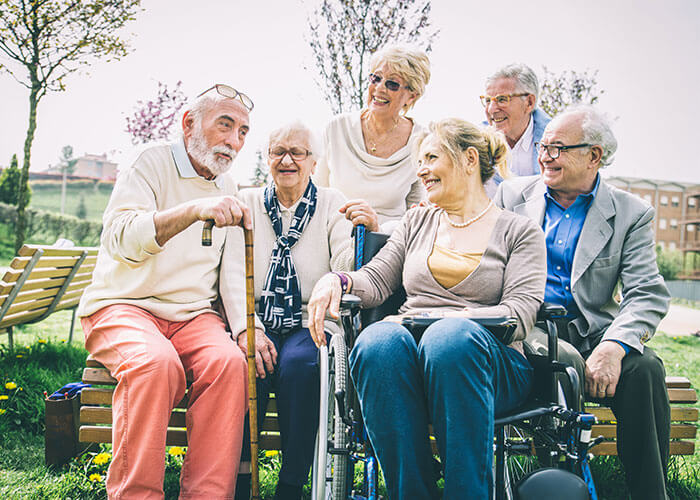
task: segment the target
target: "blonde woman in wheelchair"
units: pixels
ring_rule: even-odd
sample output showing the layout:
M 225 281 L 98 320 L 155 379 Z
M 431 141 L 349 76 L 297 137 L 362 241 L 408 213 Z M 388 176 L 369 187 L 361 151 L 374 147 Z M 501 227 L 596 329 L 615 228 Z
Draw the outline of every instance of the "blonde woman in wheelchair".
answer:
M 494 417 L 521 405 L 530 392 L 533 370 L 524 355 L 522 340 L 533 325 L 544 294 L 546 270 L 544 237 L 540 229 L 527 218 L 501 210 L 488 198 L 483 185 L 497 170 L 504 174 L 508 148 L 502 135 L 492 129 L 482 130 L 461 119 L 446 119 L 433 124 L 417 142 L 418 175 L 433 206 L 410 209 L 381 251 L 358 272 L 326 274 L 315 286 L 308 304 L 309 330 L 317 346 L 327 343 L 322 324 L 327 312 L 337 317 L 343 291 L 360 297 L 363 308 L 380 304 L 403 284 L 407 297 L 397 316 L 388 317 L 363 329 L 349 357 L 351 371 L 369 436 L 383 470 L 389 498 L 396 499 L 437 498 L 428 426 L 432 422 L 445 477 L 443 499 L 491 498 Z M 499 339 L 470 317 L 515 317 L 517 325 L 510 337 Z M 418 340 L 402 323 L 406 317 L 437 317 Z

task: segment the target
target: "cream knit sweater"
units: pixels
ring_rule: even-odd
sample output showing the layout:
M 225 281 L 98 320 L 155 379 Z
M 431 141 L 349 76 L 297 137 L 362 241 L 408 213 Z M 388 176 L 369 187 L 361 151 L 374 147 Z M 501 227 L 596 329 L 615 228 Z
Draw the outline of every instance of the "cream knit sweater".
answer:
M 213 246 L 204 248 L 201 243 L 202 222 L 195 223 L 169 240 L 162 248 L 155 240 L 154 213 L 194 199 L 235 194 L 237 190 L 234 180 L 227 174 L 221 175 L 213 182 L 196 175 L 184 151 L 184 144 L 155 146 L 144 150 L 129 169 L 120 172 L 103 219 L 103 232 L 92 284 L 85 290 L 78 311 L 80 316 L 87 316 L 111 304 L 129 304 L 143 308 L 160 318 L 172 321 L 184 321 L 206 312 L 213 312 L 212 303 L 218 298 L 218 281 L 220 261 L 226 242 L 227 231 L 223 228 L 213 228 Z M 244 288 L 228 291 L 239 298 L 238 310 L 244 310 Z M 242 273 L 243 245 L 231 251 L 238 254 Z M 177 165 L 173 156 L 179 152 Z
M 315 212 L 296 244 L 292 247 L 291 252 L 300 286 L 302 298 L 303 326 L 307 325 L 307 303 L 314 285 L 325 274 L 330 271 L 346 271 L 352 269 L 353 250 L 351 236 L 352 225 L 338 210 L 345 202 L 344 195 L 335 189 L 319 187 Z M 256 304 L 259 299 L 263 288 L 276 238 L 271 222 L 264 206 L 264 188 L 240 190 L 238 197 L 251 209 L 254 226 L 254 275 Z M 239 228 L 229 228 L 222 263 L 221 292 L 223 302 L 232 332 L 236 335 L 245 329 L 245 321 L 241 318 L 235 292 L 242 285 L 234 283 L 242 279 L 236 260 L 241 258 L 237 247 L 243 248 L 242 233 Z M 298 201 L 290 208 L 279 205 L 284 233 L 288 230 L 294 213 L 298 205 Z M 229 245 L 227 241 L 233 241 L 237 238 L 241 239 L 237 245 Z M 333 326 L 329 324 L 329 330 L 334 330 Z M 232 291 L 227 290 L 231 285 Z

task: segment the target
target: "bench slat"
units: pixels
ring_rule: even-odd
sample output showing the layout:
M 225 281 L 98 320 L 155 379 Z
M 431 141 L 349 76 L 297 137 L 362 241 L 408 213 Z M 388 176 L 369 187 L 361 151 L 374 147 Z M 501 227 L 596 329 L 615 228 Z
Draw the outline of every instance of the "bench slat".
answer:
M 80 426 L 79 435 L 79 441 L 87 443 L 91 442 L 102 443 L 112 443 L 111 427 L 89 426 Z M 186 431 L 182 429 L 168 429 L 165 443 L 169 446 L 187 446 L 187 442 Z M 277 450 L 281 449 L 281 437 L 277 434 L 267 434 L 263 433 L 259 438 L 259 449 Z
M 95 384 L 100 385 L 116 385 L 117 381 L 112 377 L 107 369 L 103 368 L 88 368 L 84 368 L 82 377 L 83 383 Z
M 31 276 L 36 279 L 46 278 L 65 277 L 71 272 L 71 268 L 57 268 L 53 269 L 47 269 L 35 271 L 32 271 Z M 8 270 L 1 280 L 8 284 L 16 282 L 18 278 L 22 275 L 23 271 L 13 270 Z M 0 293 L 4 293 L 1 290 Z
M 29 257 L 35 254 L 38 249 L 43 249 L 43 256 L 55 257 L 56 256 L 78 256 L 87 250 L 89 255 L 96 255 L 98 249 L 95 247 L 72 247 L 66 248 L 45 246 L 41 245 L 23 245 L 17 254 L 22 257 Z
M 671 407 L 671 421 L 694 422 L 698 421 L 699 413 L 698 408 L 686 407 Z M 596 416 L 596 417 L 599 422 L 606 422 L 615 421 L 615 417 L 610 408 L 604 407 L 586 407 L 586 412 L 590 413 Z
M 688 441 L 670 441 L 670 455 L 693 455 L 695 451 L 695 446 L 694 442 Z M 604 456 L 617 455 L 617 451 L 616 442 L 612 441 L 606 441 L 608 442 L 603 442 L 592 448 L 591 452 L 597 456 Z
M 75 265 L 80 255 L 79 253 L 78 255 L 72 256 L 47 257 L 44 255 L 38 260 L 35 266 L 35 269 L 67 267 L 71 267 Z M 10 264 L 10 269 L 24 269 L 30 261 L 32 257 L 15 257 Z
M 695 438 L 697 433 L 697 426 L 690 424 L 671 424 L 670 439 Z M 595 437 L 602 436 L 607 439 L 616 439 L 616 434 L 617 426 L 614 424 L 598 424 L 593 426 L 592 431 L 592 436 Z
M 669 399 L 671 403 L 680 403 L 691 404 L 696 403 L 698 399 L 695 389 L 689 388 L 668 388 Z
M 686 377 L 680 376 L 667 376 L 665 380 L 667 388 L 691 388 L 690 380 Z

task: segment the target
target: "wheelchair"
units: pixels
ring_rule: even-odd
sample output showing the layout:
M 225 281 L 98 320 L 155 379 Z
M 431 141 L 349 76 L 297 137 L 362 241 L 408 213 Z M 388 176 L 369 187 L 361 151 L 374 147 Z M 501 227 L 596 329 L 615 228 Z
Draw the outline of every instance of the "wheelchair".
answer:
M 544 304 L 538 314 L 538 322 L 548 334 L 549 355 L 526 354 L 535 371 L 534 391 L 524 405 L 506 415 L 496 415 L 494 450 L 494 496 L 496 500 L 541 500 L 566 498 L 570 500 L 598 500 L 588 462 L 590 449 L 598 443 L 598 439 L 591 440 L 591 429 L 596 417 L 581 412 L 581 399 L 578 374 L 575 369 L 557 361 L 557 332 L 553 319 L 566 316 L 566 310 L 560 306 Z M 341 300 L 340 321 L 343 333 L 333 335 L 327 346 L 320 348 L 321 401 L 312 475 L 312 500 L 378 499 L 378 463 L 365 429 L 357 397 L 349 376 L 348 355 L 362 329 L 390 314 L 394 314 L 405 299 L 404 290 L 398 290 L 381 306 L 365 310 L 361 309 L 359 298 L 346 293 Z M 386 234 L 367 232 L 359 225 L 355 232 L 355 269 L 371 259 L 389 238 Z M 515 318 L 472 318 L 486 328 L 498 338 L 508 339 L 516 327 Z M 439 318 L 407 318 L 403 323 L 418 341 L 424 329 Z M 354 488 L 356 463 L 362 463 L 363 474 L 359 488 Z

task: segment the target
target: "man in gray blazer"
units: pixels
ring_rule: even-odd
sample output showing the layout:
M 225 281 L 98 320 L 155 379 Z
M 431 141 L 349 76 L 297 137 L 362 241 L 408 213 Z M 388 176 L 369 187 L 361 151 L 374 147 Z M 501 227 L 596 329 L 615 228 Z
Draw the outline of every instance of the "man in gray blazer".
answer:
M 610 186 L 600 178 L 598 170 L 611 162 L 617 143 L 605 117 L 592 107 L 578 107 L 558 115 L 547 126 L 538 149 L 541 175 L 508 180 L 501 184 L 494 200 L 497 205 L 529 217 L 541 224 L 546 236 L 548 273 L 545 300 L 566 306 L 569 315 L 560 327 L 560 359 L 573 365 L 585 379 L 585 390 L 592 399 L 607 399 L 618 421 L 618 453 L 625 468 L 627 484 L 633 499 L 666 499 L 665 484 L 669 450 L 670 414 L 663 363 L 653 350 L 645 346 L 668 309 L 670 296 L 657 267 L 652 228 L 654 209 L 636 196 Z M 543 332 L 535 330 L 527 338 L 540 353 L 546 345 Z M 613 299 L 619 282 L 622 299 L 619 304 Z

